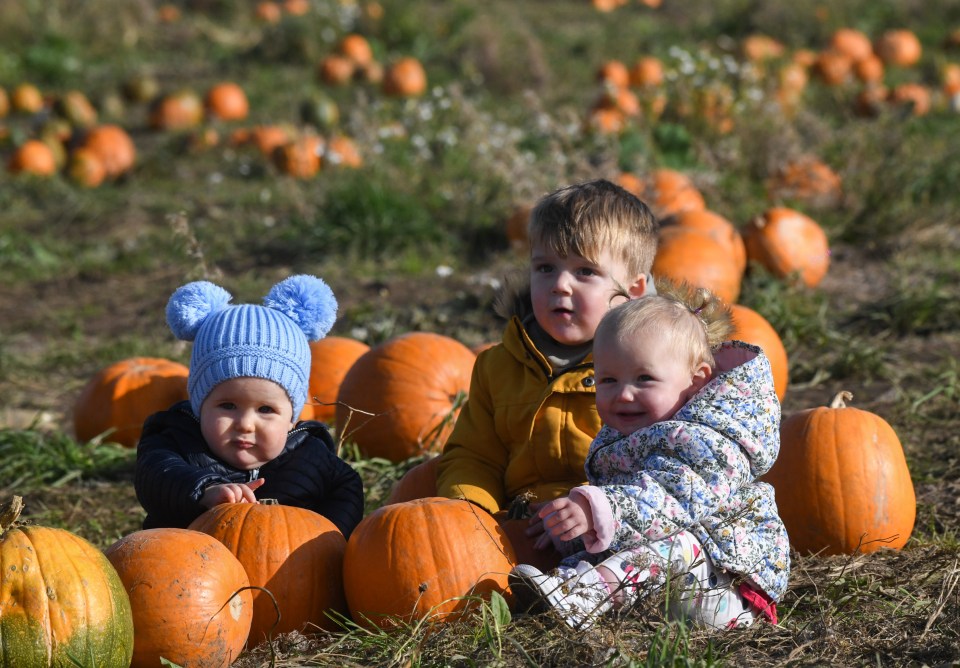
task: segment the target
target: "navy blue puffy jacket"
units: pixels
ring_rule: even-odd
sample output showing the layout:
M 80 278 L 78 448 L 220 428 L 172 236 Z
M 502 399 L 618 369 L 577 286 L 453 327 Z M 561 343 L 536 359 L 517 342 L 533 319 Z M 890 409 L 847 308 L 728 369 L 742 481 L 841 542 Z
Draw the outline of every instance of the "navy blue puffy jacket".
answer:
M 336 446 L 326 426 L 318 421 L 301 421 L 288 435 L 285 448 L 278 457 L 253 471 L 235 469 L 213 455 L 203 439 L 198 418 L 193 415 L 188 402 L 181 402 L 167 410 L 155 414 L 146 420 L 137 450 L 135 484 L 137 498 L 147 513 L 142 528 L 171 527 L 185 528 L 206 509 L 198 503 L 204 490 L 211 485 L 225 483 L 246 483 L 258 478 L 264 478 L 264 484 L 256 490 L 257 498 L 275 498 L 280 504 L 301 507 L 316 512 L 331 520 L 347 538 L 363 516 L 364 500 L 362 482 L 356 471 L 335 454 Z

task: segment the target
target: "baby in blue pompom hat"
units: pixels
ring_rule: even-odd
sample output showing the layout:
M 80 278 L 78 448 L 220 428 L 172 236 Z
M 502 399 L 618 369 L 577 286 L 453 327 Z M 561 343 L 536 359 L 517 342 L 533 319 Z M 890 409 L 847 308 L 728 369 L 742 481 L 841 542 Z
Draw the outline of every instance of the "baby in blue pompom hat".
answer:
M 315 421 L 296 422 L 307 399 L 311 366 L 310 342 L 324 337 L 335 323 L 337 302 L 330 288 L 319 277 L 297 274 L 273 286 L 261 305 L 230 303 L 232 297 L 225 289 L 206 281 L 191 282 L 174 291 L 166 307 L 167 322 L 177 338 L 193 342 L 188 383 L 189 400 L 147 418 L 137 451 L 135 486 L 139 501 L 147 512 L 143 527 L 185 527 L 207 509 L 221 503 L 256 502 L 258 497 L 277 499 L 278 503 L 310 509 L 330 519 L 346 537 L 363 516 L 363 489 L 358 473 L 336 455 L 336 445 L 326 425 Z

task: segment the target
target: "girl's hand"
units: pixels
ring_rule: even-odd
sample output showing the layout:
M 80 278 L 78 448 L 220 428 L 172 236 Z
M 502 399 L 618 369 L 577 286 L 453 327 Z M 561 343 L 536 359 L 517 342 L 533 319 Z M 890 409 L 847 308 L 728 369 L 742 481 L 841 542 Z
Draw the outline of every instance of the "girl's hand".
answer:
M 254 491 L 264 484 L 265 479 L 261 478 L 247 483 L 229 483 L 209 486 L 204 492 L 199 502 L 202 507 L 209 508 L 225 503 L 256 503 L 257 501 Z
M 571 497 L 567 496 L 559 498 L 544 504 L 538 512 L 538 516 L 542 519 L 545 533 L 564 541 L 569 541 L 591 530 L 593 521 L 588 502 L 580 496 Z

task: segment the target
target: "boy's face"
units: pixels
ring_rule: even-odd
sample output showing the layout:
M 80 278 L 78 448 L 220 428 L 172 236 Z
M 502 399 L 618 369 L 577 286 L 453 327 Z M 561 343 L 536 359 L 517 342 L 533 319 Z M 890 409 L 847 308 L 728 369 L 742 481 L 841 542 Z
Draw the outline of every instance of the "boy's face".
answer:
M 653 335 L 648 332 L 639 332 L 623 341 L 612 335 L 604 335 L 594 343 L 594 359 L 596 386 L 596 402 L 598 413 L 604 424 L 626 435 L 671 417 L 710 379 L 710 367 L 705 363 L 691 372 L 688 360 L 665 334 Z
M 211 451 L 220 459 L 237 469 L 246 470 L 257 468 L 277 457 L 285 446 L 287 435 L 293 424 L 291 401 L 282 387 L 272 381 L 260 378 L 242 377 L 225 381 L 216 386 L 203 401 L 200 413 L 201 432 Z
M 641 296 L 645 289 L 645 276 L 631 277 L 622 261 L 614 259 L 609 252 L 600 253 L 597 264 L 575 253 L 562 257 L 553 249 L 540 244 L 533 244 L 531 256 L 531 295 L 534 314 L 540 326 L 559 344 L 575 346 L 591 341 L 602 315 L 623 299 L 611 300 L 619 285 L 629 290 L 632 296 Z

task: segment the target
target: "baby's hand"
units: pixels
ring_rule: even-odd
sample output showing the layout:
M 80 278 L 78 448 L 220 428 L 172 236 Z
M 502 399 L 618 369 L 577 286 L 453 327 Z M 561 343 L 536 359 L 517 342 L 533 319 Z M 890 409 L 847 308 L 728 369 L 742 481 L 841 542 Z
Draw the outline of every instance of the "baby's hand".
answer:
M 565 541 L 572 540 L 592 529 L 592 516 L 587 502 L 579 497 L 573 498 L 568 496 L 556 499 L 547 503 L 539 510 L 538 515 L 542 518 L 545 531 L 550 535 Z
M 202 507 L 209 508 L 226 503 L 256 503 L 257 501 L 254 491 L 264 483 L 265 479 L 261 478 L 247 483 L 229 483 L 209 486 L 204 492 L 199 502 Z

